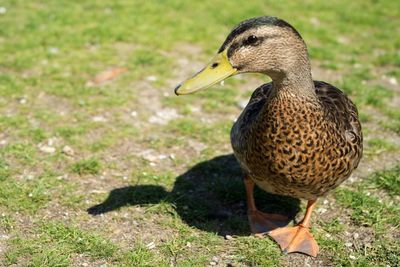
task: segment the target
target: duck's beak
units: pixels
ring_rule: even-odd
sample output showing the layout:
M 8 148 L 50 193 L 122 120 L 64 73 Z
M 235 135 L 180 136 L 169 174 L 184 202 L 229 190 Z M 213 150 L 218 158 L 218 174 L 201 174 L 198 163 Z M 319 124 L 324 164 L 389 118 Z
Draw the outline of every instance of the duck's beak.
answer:
M 190 94 L 199 90 L 207 88 L 233 75 L 237 73 L 237 69 L 232 66 L 228 59 L 227 54 L 227 50 L 224 51 L 216 55 L 208 65 L 203 69 L 192 77 L 186 80 L 180 84 L 175 88 L 175 94 L 178 95 Z

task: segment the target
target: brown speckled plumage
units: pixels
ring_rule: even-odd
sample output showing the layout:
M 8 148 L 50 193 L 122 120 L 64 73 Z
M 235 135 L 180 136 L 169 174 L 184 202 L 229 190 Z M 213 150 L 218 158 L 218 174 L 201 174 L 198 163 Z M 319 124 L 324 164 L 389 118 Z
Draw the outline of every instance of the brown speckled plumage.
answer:
M 231 141 L 235 154 L 243 169 L 253 178 L 257 185 L 269 192 L 284 195 L 308 199 L 316 199 L 337 186 L 346 179 L 357 166 L 362 154 L 362 135 L 356 107 L 340 90 L 329 84 L 322 82 L 314 81 L 315 89 L 315 98 L 283 92 L 274 91 L 272 83 L 265 84 L 255 90 L 247 106 L 234 125 L 231 132 Z

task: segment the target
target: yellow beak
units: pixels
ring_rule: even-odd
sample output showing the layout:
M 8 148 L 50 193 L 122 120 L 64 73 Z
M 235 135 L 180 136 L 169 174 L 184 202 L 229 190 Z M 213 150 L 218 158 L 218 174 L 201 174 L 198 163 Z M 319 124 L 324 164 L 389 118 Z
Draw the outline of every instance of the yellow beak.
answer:
M 227 57 L 227 49 L 215 56 L 209 64 L 202 70 L 196 74 L 191 78 L 187 79 L 175 88 L 175 94 L 178 95 L 190 94 L 199 90 L 207 88 L 237 73 L 237 69 L 232 66 Z

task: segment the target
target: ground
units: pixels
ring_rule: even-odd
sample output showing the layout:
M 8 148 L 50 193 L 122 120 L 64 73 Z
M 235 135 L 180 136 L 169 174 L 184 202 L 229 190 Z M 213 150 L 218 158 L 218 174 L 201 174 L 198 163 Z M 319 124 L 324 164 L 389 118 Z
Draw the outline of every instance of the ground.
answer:
M 159 1 L 6 1 L 0 1 L 0 265 L 9 266 L 330 266 L 396 266 L 400 260 L 399 202 L 400 198 L 400 54 L 400 5 L 398 1 L 245 1 Z M 225 83 L 194 95 L 178 97 L 172 93 L 175 85 L 199 70 L 215 53 L 232 27 L 243 19 L 262 15 L 274 15 L 289 21 L 302 35 L 309 47 L 314 79 L 329 82 L 344 90 L 358 106 L 363 125 L 365 152 L 358 170 L 339 188 L 320 200 L 312 218 L 312 230 L 320 246 L 321 252 L 316 259 L 297 254 L 283 255 L 273 240 L 251 237 L 246 215 L 244 189 L 240 170 L 232 154 L 229 141 L 229 130 L 255 87 L 267 81 L 267 77 L 249 74 L 228 79 Z M 291 215 L 298 221 L 304 212 L 305 201 L 270 195 L 258 190 L 255 199 L 261 209 Z

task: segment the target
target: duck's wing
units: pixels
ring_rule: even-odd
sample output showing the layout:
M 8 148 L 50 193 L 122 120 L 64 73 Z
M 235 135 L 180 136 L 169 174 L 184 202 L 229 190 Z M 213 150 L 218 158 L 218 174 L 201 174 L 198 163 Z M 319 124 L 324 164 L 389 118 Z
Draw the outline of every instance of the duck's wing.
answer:
M 257 88 L 253 93 L 247 105 L 240 115 L 237 120 L 234 124 L 231 130 L 231 140 L 232 146 L 236 156 L 240 163 L 241 156 L 245 154 L 248 149 L 248 144 L 253 142 L 255 137 L 251 132 L 253 127 L 257 122 L 260 112 L 263 108 L 269 96 L 271 91 L 272 83 L 267 83 Z
M 252 124 L 257 118 L 260 111 L 261 111 L 270 95 L 272 86 L 272 83 L 266 83 L 268 84 L 264 84 L 259 87 L 253 92 L 248 104 L 247 105 L 240 116 L 237 121 L 238 123 L 239 121 L 242 126 L 248 126 Z
M 339 89 L 325 82 L 319 81 L 314 81 L 317 95 L 324 110 L 325 119 L 334 123 L 339 130 L 343 133 L 343 137 L 350 142 L 354 149 L 353 150 L 358 152 L 360 159 L 362 152 L 362 138 L 361 124 L 358 117 L 358 110 L 352 101 Z

